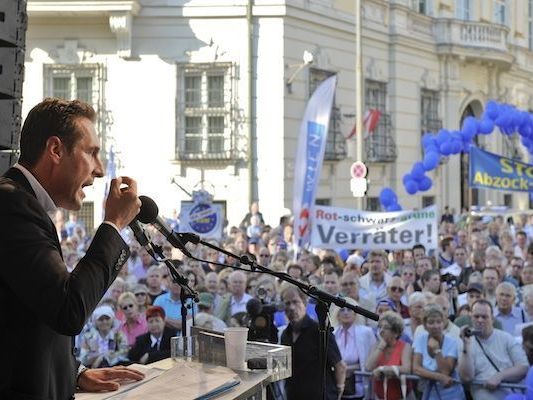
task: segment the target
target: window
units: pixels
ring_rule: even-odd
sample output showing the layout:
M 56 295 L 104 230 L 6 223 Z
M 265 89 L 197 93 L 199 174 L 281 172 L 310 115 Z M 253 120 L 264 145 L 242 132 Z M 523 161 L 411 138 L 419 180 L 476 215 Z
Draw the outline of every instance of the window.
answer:
M 504 25 L 508 24 L 507 23 L 507 0 L 493 0 L 493 14 L 494 22 Z
M 331 206 L 331 199 L 327 198 L 317 198 L 315 201 L 315 205 L 324 206 Z
M 378 197 L 366 197 L 366 210 L 369 211 L 381 211 L 381 205 Z
M 424 15 L 433 16 L 433 0 L 412 0 L 412 8 L 417 12 Z
M 504 206 L 508 207 L 510 209 L 514 208 L 513 207 L 513 195 L 511 194 L 504 194 L 503 196 L 503 200 Z
M 428 132 L 436 132 L 442 128 L 442 121 L 439 117 L 440 97 L 439 92 L 425 89 L 421 89 L 421 133 L 422 135 Z
M 346 157 L 346 146 L 344 138 L 341 131 L 341 114 L 340 109 L 336 106 L 334 97 L 329 123 L 327 139 L 324 157 L 324 160 L 330 161 L 341 160 Z M 309 98 L 320 83 L 334 74 L 333 72 L 314 68 L 310 68 L 309 73 Z
M 100 66 L 92 64 L 68 65 L 55 65 L 45 65 L 44 71 L 45 83 L 44 91 L 45 97 L 56 97 L 68 100 L 78 99 L 87 102 L 97 109 L 99 105 L 102 80 L 101 76 L 102 74 Z
M 178 95 L 176 155 L 179 159 L 192 160 L 225 160 L 233 159 L 235 154 L 235 143 L 234 132 L 236 128 L 233 116 L 235 107 L 234 100 L 234 67 L 226 62 L 217 64 L 190 64 L 178 66 Z
M 372 162 L 393 162 L 396 158 L 396 147 L 391 132 L 391 124 L 390 117 L 387 113 L 386 103 L 387 91 L 387 87 L 386 83 L 369 80 L 365 80 L 365 112 L 372 110 L 377 110 L 381 113 L 379 119 L 374 131 L 365 138 L 365 150 L 367 161 Z
M 456 16 L 458 19 L 467 20 L 471 20 L 472 16 L 472 0 L 456 0 Z
M 431 206 L 435 204 L 435 197 L 433 196 L 422 196 L 422 208 L 425 208 Z
M 44 64 L 44 88 L 43 92 L 45 97 L 56 97 L 68 100 L 78 99 L 86 102 L 92 105 L 95 110 L 97 115 L 96 130 L 100 137 L 101 151 L 101 156 L 104 161 L 106 160 L 106 144 L 109 134 L 108 130 L 112 123 L 112 118 L 110 113 L 105 106 L 104 84 L 105 68 L 100 64 Z

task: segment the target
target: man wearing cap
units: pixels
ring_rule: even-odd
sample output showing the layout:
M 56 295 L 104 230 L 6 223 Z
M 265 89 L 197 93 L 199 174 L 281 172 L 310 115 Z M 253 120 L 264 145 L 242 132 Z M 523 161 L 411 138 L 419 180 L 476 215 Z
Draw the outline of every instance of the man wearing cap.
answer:
M 73 398 L 77 386 L 86 391 L 117 390 L 121 378 L 142 379 L 142 374 L 126 369 L 84 370 L 75 358 L 74 337 L 80 333 L 87 319 L 128 259 L 129 249 L 119 232 L 129 224 L 138 213 L 141 203 L 137 195 L 137 183 L 129 177 L 121 177 L 111 180 L 110 189 L 105 203 L 104 222 L 99 226 L 85 255 L 70 274 L 65 264 L 56 228 L 51 218 L 59 207 L 69 210 L 79 210 L 85 197 L 84 188 L 93 184 L 94 180 L 104 176 L 104 168 L 100 156 L 100 142 L 95 127 L 96 113 L 89 104 L 77 100 L 71 101 L 47 98 L 32 109 L 25 118 L 20 137 L 20 154 L 18 163 L 8 170 L 0 180 L 0 218 L 3 227 L 0 231 L 0 257 L 2 264 L 0 271 L 0 319 L 10 324 L 0 330 L 0 342 L 4 345 L 0 367 L 0 399 L 44 399 L 65 400 Z
M 220 319 L 213 315 L 214 298 L 213 294 L 207 292 L 203 292 L 199 294 L 199 301 L 197 304 L 199 312 L 196 316 L 196 322 L 199 326 L 201 321 L 205 320 L 206 324 L 208 322 L 211 327 L 205 326 L 206 328 L 221 332 L 227 327 L 226 323 Z
M 145 364 L 155 362 L 170 357 L 170 338 L 177 335 L 176 329 L 165 326 L 165 312 L 163 308 L 158 306 L 150 306 L 146 312 L 146 318 L 148 326 L 148 332 L 137 337 L 135 344 L 128 353 L 128 357 L 131 361 Z
M 482 283 L 473 282 L 468 285 L 466 295 L 467 293 L 467 302 L 471 309 L 473 305 L 476 301 L 480 299 L 484 299 L 484 289 Z M 455 319 L 454 322 L 458 327 L 468 326 L 472 327 L 472 319 L 470 315 L 462 315 Z M 498 329 L 502 329 L 502 325 L 497 319 L 493 319 L 493 324 L 494 328 Z

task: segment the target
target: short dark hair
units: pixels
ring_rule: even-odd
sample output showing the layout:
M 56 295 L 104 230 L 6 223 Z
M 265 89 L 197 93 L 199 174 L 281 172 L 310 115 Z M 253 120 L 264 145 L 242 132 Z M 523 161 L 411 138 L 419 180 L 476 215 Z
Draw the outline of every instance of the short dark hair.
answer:
M 490 309 L 490 314 L 492 317 L 493 313 L 493 307 L 490 301 L 489 301 L 485 299 L 479 299 L 475 301 L 474 302 L 471 307 L 472 311 L 473 311 L 474 306 L 477 304 L 485 305 L 489 307 Z
M 30 167 L 34 166 L 41 156 L 46 146 L 46 142 L 50 137 L 57 136 L 65 146 L 68 152 L 71 152 L 81 135 L 77 126 L 79 118 L 86 118 L 94 122 L 96 118 L 96 113 L 92 106 L 84 102 L 77 100 L 69 101 L 56 98 L 47 98 L 35 106 L 28 114 L 23 125 L 20 138 L 20 153 L 19 162 L 24 165 Z
M 428 270 L 423 273 L 421 277 L 422 284 L 423 283 L 428 282 L 433 275 L 435 275 L 440 276 L 440 275 L 439 271 L 432 269 L 433 270 Z
M 424 252 L 425 254 L 426 250 L 426 249 L 424 245 L 419 243 L 417 244 L 415 244 L 412 248 L 413 253 L 414 251 L 414 250 L 418 249 L 422 249 Z

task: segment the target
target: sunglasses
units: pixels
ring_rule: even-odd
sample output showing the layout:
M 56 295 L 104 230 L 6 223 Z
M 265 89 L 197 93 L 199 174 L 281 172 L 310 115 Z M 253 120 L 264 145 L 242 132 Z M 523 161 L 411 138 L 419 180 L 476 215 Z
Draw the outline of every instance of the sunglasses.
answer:
M 121 307 L 123 309 L 121 310 L 126 310 L 130 308 L 134 308 L 134 304 L 127 304 L 129 305 L 125 305 Z
M 391 291 L 396 292 L 404 293 L 404 289 L 400 287 L 392 286 L 390 287 Z
M 146 296 L 146 293 L 142 292 L 138 293 L 136 293 L 135 296 Z

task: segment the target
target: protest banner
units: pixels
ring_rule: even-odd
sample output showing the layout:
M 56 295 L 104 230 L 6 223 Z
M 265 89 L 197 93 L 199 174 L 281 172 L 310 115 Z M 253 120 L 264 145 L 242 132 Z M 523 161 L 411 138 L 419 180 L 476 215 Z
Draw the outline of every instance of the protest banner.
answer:
M 470 151 L 469 185 L 475 188 L 486 188 L 507 191 L 522 191 L 526 192 L 533 191 L 533 165 L 528 164 L 504 157 L 484 151 L 476 147 L 472 147 Z
M 340 249 L 355 249 L 372 250 L 383 249 L 396 250 L 412 248 L 416 244 L 420 243 L 428 249 L 438 249 L 438 213 L 435 205 L 423 209 L 392 212 L 370 212 L 351 209 L 321 206 L 314 206 L 313 224 L 311 232 L 311 246 L 317 248 Z

